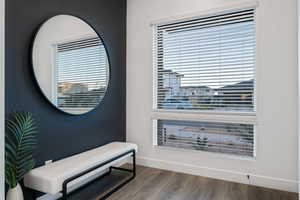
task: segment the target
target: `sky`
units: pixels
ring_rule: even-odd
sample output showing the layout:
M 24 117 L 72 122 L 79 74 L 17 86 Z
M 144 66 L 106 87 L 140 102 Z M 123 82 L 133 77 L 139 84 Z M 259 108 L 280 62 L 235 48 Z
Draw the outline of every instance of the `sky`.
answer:
M 247 80 L 253 79 L 255 71 L 255 29 L 254 22 L 247 22 L 243 23 L 238 23 L 234 24 L 217 26 L 213 27 L 183 31 L 165 31 L 163 37 L 164 52 L 163 56 L 164 68 L 183 75 L 182 82 L 182 86 L 208 86 L 212 88 L 217 88 Z
M 107 57 L 105 49 L 103 45 L 79 49 L 75 50 L 71 50 L 67 51 L 59 52 L 57 57 L 56 64 L 58 70 L 57 75 L 58 82 L 81 83 L 85 83 L 89 85 L 89 89 L 97 89 L 106 85 L 108 77 L 108 64 Z

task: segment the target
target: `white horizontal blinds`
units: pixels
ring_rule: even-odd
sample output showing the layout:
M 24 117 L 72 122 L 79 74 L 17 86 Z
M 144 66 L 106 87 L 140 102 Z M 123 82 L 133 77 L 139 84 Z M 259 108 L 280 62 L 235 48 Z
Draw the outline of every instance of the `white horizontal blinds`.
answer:
M 92 108 L 96 107 L 104 96 L 108 79 L 107 65 L 108 65 L 107 57 L 105 49 L 99 37 L 94 37 L 61 44 L 57 44 L 56 65 L 57 93 L 57 103 L 60 108 Z
M 255 53 L 255 32 L 254 9 L 249 9 L 179 22 L 161 25 L 157 25 L 155 37 L 156 41 L 157 75 L 157 109 L 180 109 L 224 111 L 233 111 L 254 112 Z
M 194 150 L 223 153 L 243 156 L 254 157 L 254 125 L 250 124 L 229 123 L 209 122 L 183 121 L 171 120 L 157 120 L 157 143 L 159 146 L 163 146 L 180 148 Z

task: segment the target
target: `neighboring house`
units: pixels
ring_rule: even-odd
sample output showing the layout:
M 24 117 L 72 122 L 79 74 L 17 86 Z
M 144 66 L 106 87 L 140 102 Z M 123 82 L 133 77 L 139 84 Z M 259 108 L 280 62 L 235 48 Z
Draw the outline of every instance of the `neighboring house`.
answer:
M 161 99 L 166 99 L 164 100 L 170 99 L 175 97 L 173 96 L 179 96 L 179 89 L 181 85 L 181 79 L 183 76 L 178 73 L 174 72 L 171 70 L 164 70 L 163 73 L 162 79 L 162 83 L 163 84 L 159 83 L 162 88 L 162 92 L 161 94 L 157 94 L 159 95 Z
M 62 93 L 63 94 L 70 94 L 83 93 L 88 91 L 88 84 L 82 83 L 74 83 L 62 82 L 64 83 L 59 83 L 58 86 L 58 94 Z
M 163 70 L 163 88 L 172 88 L 174 90 L 178 90 L 180 88 L 181 84 L 181 78 L 185 75 L 182 75 L 176 72 L 174 72 L 171 70 Z
M 59 107 L 78 108 L 92 108 L 96 107 L 99 103 L 100 99 L 102 99 L 105 93 L 106 88 L 104 86 L 103 88 L 76 93 L 67 93 L 62 95 L 58 97 L 58 105 Z
M 224 86 L 220 88 L 214 89 L 207 86 L 182 86 L 182 80 L 181 80 L 184 76 L 178 73 L 171 70 L 164 70 L 162 81 L 160 92 L 158 96 L 161 102 L 160 108 L 165 109 L 191 109 L 196 107 L 201 108 L 206 108 L 211 109 L 212 104 L 214 108 L 223 109 L 233 109 L 230 107 L 234 106 L 234 109 L 249 110 L 253 108 L 253 92 L 254 84 L 253 80 L 242 81 L 238 83 Z
M 230 105 L 235 104 L 235 108 L 240 106 L 242 110 L 248 110 L 254 107 L 253 102 L 254 101 L 253 97 L 254 89 L 253 91 L 254 85 L 254 80 L 252 79 L 250 80 L 244 81 L 234 84 L 225 86 L 221 88 L 215 89 L 217 93 L 214 98 L 223 104 L 230 106 Z M 232 100 L 236 99 L 235 100 L 235 101 Z
M 214 90 L 211 88 L 207 86 L 182 86 L 184 87 L 180 87 L 180 96 L 183 96 L 187 98 L 193 105 L 201 104 L 210 104 L 212 101 L 214 94 Z
M 178 89 L 180 90 L 180 95 L 183 96 L 213 96 L 214 94 L 214 90 L 207 86 L 182 86 Z
M 193 108 L 193 105 L 199 103 L 209 103 L 214 94 L 214 90 L 206 86 L 181 86 L 181 79 L 185 76 L 171 70 L 164 70 L 163 77 L 162 85 L 162 89 L 160 91 L 163 93 L 158 94 L 160 99 L 164 99 L 163 104 L 162 102 L 161 108 L 166 109 L 174 108 L 175 109 L 189 109 Z
M 168 99 L 164 101 L 163 102 L 162 109 L 192 109 L 193 107 L 192 103 L 190 101 L 183 99 Z

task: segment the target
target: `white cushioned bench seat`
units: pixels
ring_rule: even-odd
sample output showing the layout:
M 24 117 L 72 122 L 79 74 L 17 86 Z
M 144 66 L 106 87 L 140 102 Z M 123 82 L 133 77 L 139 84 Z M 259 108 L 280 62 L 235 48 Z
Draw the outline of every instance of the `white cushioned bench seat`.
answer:
M 69 157 L 52 163 L 47 165 L 36 168 L 30 171 L 24 178 L 24 183 L 26 187 L 42 192 L 50 194 L 56 194 L 62 191 L 62 185 L 65 180 L 97 165 L 105 162 L 111 159 L 131 150 L 137 151 L 137 145 L 129 143 L 119 142 L 114 142 L 109 144 Z

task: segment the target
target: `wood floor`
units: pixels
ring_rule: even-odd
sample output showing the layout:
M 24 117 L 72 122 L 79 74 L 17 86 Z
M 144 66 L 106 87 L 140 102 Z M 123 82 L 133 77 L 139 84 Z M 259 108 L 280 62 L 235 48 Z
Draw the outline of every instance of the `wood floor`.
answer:
M 213 179 L 178 173 L 162 170 L 138 166 L 137 169 L 137 174 L 136 178 L 117 192 L 112 195 L 108 200 L 298 200 L 297 194 L 274 190 L 267 189 L 258 187 L 223 181 Z M 122 174 L 116 175 L 122 177 Z M 109 189 L 109 184 L 107 186 Z

